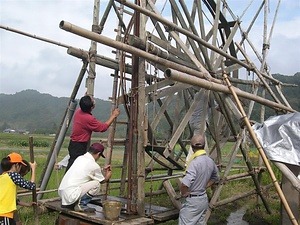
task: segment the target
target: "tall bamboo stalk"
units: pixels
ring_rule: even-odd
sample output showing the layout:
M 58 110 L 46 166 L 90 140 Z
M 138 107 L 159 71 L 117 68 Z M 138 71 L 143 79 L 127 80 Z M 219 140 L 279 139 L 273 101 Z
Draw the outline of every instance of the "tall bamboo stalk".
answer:
M 252 138 L 254 143 L 258 150 L 264 162 L 273 182 L 276 189 L 278 193 L 284 207 L 291 221 L 294 225 L 298 225 L 298 223 L 293 214 L 282 191 L 274 173 L 265 154 L 263 149 L 256 136 L 253 130 L 249 120 L 245 112 L 237 95 L 232 87 L 232 86 L 226 74 L 224 72 L 223 76 L 228 88 L 233 96 L 241 113 L 247 128 Z

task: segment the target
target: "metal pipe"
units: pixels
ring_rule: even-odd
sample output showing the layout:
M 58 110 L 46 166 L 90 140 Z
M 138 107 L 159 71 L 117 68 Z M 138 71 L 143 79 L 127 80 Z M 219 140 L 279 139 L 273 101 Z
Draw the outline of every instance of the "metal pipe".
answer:
M 45 190 L 52 172 L 53 170 L 54 165 L 56 161 L 57 156 L 61 148 L 66 133 L 73 116 L 75 109 L 76 109 L 77 101 L 73 100 L 74 101 L 71 101 L 67 114 L 64 120 L 63 125 L 61 129 L 56 143 L 54 149 L 55 149 L 52 153 L 51 157 L 47 165 L 47 166 L 43 179 L 41 183 L 40 190 L 43 191 Z M 38 193 L 37 199 L 41 199 L 43 194 L 41 192 L 39 195 Z
M 50 152 L 49 152 L 47 160 L 46 165 L 48 165 L 54 150 L 56 145 L 57 140 L 61 132 L 62 127 L 64 126 L 64 122 L 68 112 L 69 105 L 71 105 L 71 102 L 74 101 L 75 98 L 78 92 L 79 88 L 84 76 L 85 72 L 87 68 L 88 63 L 85 61 L 84 61 L 76 82 L 68 102 L 67 107 L 65 111 L 64 115 L 60 124 L 60 128 L 59 129 L 56 133 L 55 139 L 52 144 Z M 45 174 L 47 168 L 45 167 L 41 175 L 40 181 L 39 183 L 45 182 L 48 183 L 49 177 L 46 177 Z M 41 195 L 36 197 L 38 197 L 38 199 L 42 197 Z

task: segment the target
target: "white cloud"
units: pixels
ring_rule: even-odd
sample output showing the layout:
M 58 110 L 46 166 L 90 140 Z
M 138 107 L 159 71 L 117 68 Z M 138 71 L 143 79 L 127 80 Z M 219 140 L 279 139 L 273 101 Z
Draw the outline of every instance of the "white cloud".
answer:
M 64 96 L 68 97 L 71 93 L 82 65 L 82 61 L 69 55 L 66 48 L 51 44 L 31 38 L 2 29 L 0 29 L 0 93 L 12 94 L 25 89 L 35 89 L 43 93 L 48 93 L 55 96 Z M 92 25 L 93 5 L 93 1 L 78 0 L 0 0 L 0 25 L 10 27 L 25 32 L 69 45 L 87 50 L 89 49 L 91 41 L 67 32 L 59 28 L 60 21 L 64 20 L 83 28 L 90 30 Z M 299 64 L 300 52 L 299 48 L 300 40 L 300 30 L 296 28 L 300 26 L 299 10 L 300 6 L 291 4 L 291 1 L 282 0 L 282 9 L 279 14 L 271 43 L 271 48 L 268 57 L 268 62 L 271 69 L 271 73 L 280 73 L 290 75 L 300 71 Z M 95 96 L 99 98 L 106 99 L 111 96 L 112 78 L 110 75 L 113 71 L 103 67 L 97 66 L 97 78 L 95 82 Z M 109 17 L 103 34 L 114 40 L 116 33 L 112 30 L 117 27 L 116 17 Z M 114 58 L 111 48 L 98 44 L 98 54 Z M 256 30 L 251 40 L 257 44 L 261 45 L 262 33 Z M 78 95 L 81 96 L 85 91 L 84 80 Z M 105 10 L 107 1 L 101 1 L 100 10 Z M 275 4 L 270 7 L 270 13 L 274 13 Z M 229 5 L 240 4 L 240 1 L 235 0 Z M 234 12 L 242 12 L 243 8 L 236 8 Z M 162 4 L 157 8 L 163 8 Z M 244 22 L 247 22 L 245 14 Z

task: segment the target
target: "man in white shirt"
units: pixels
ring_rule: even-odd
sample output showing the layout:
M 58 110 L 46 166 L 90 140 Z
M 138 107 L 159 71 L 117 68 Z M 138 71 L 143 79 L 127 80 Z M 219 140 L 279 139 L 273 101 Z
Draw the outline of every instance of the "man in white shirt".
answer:
M 58 190 L 58 193 L 61 198 L 63 208 L 75 209 L 75 211 L 86 212 L 93 212 L 96 210 L 93 208 L 89 208 L 87 205 L 92 199 L 93 196 L 99 193 L 100 189 L 100 184 L 107 182 L 110 178 L 112 174 L 111 165 L 107 165 L 102 168 L 105 173 L 105 177 L 102 173 L 102 170 L 96 161 L 101 157 L 106 158 L 103 154 L 104 150 L 104 146 L 99 143 L 93 143 L 90 147 L 88 152 L 83 155 L 78 157 L 68 171 L 67 171 L 62 180 Z

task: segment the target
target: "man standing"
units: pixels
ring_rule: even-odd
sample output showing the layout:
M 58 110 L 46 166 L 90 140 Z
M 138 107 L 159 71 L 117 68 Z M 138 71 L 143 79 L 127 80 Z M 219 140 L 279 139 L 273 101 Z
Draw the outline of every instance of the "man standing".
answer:
M 89 208 L 87 205 L 92 199 L 93 196 L 99 193 L 100 189 L 100 184 L 107 182 L 110 178 L 112 174 L 111 165 L 107 165 L 103 167 L 106 176 L 104 176 L 100 167 L 96 161 L 101 157 L 106 158 L 103 154 L 104 150 L 104 146 L 99 143 L 93 143 L 90 147 L 88 152 L 83 155 L 78 157 L 70 168 L 65 174 L 58 189 L 58 193 L 61 198 L 62 202 L 62 207 L 72 209 L 75 207 L 75 211 L 86 212 L 93 212 L 96 210 L 93 208 Z
M 191 145 L 194 153 L 190 160 L 189 160 L 187 164 L 187 168 L 180 187 L 181 195 L 185 198 L 182 204 L 179 215 L 179 225 L 206 225 L 205 216 L 206 212 L 208 208 L 208 198 L 205 190 L 219 180 L 219 174 L 218 169 L 216 165 L 212 159 L 206 155 L 204 148 L 205 144 L 205 138 L 201 134 L 197 134 L 192 137 L 191 141 Z
M 81 98 L 79 103 L 80 107 L 76 112 L 74 116 L 74 119 L 72 133 L 70 137 L 70 142 L 68 148 L 69 153 L 70 157 L 66 168 L 66 172 L 71 166 L 77 157 L 86 153 L 87 152 L 88 144 L 91 138 L 92 132 L 103 132 L 107 130 L 114 120 L 119 115 L 120 111 L 119 109 L 115 109 L 112 113 L 109 119 L 104 123 L 99 121 L 92 115 L 92 111 L 95 106 L 95 101 L 90 95 L 86 95 Z

